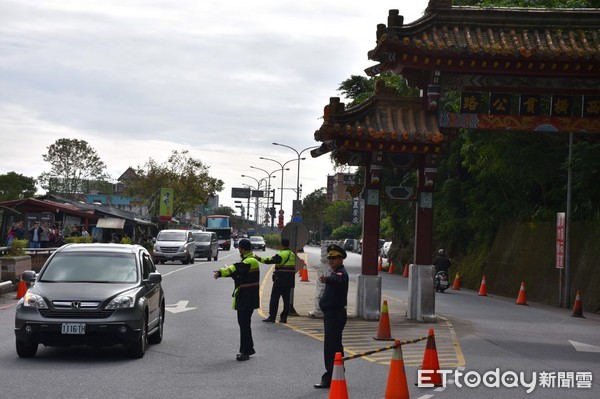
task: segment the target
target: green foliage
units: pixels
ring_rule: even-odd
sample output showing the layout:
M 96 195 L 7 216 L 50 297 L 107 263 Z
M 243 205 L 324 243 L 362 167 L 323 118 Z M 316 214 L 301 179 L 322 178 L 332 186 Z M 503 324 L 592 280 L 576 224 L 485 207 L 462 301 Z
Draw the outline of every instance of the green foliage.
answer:
M 264 237 L 267 247 L 272 248 L 280 248 L 281 246 L 281 238 L 279 234 L 265 234 Z
M 25 255 L 25 248 L 27 248 L 29 243 L 29 241 L 25 239 L 19 240 L 21 239 L 13 239 L 8 249 L 8 256 L 10 257 L 23 256 Z
M 64 240 L 65 244 L 78 243 L 92 243 L 94 239 L 90 236 L 69 236 L 64 238 Z
M 525 7 L 548 8 L 596 8 L 600 7 L 600 0 L 453 0 L 453 5 L 457 6 L 494 7 Z
M 419 89 L 409 87 L 405 78 L 399 75 L 387 72 L 375 77 L 366 77 L 355 75 L 344 81 L 338 86 L 338 89 L 344 97 L 353 100 L 347 105 L 350 107 L 357 105 L 365 101 L 373 94 L 375 87 L 375 83 L 379 80 L 383 80 L 386 84 L 386 86 L 395 88 L 400 96 L 419 96 Z
M 151 158 L 145 165 L 136 167 L 136 176 L 128 180 L 126 194 L 135 198 L 137 202 L 148 205 L 151 213 L 155 220 L 159 217 L 159 188 L 172 188 L 174 193 L 173 204 L 173 215 L 194 211 L 199 204 L 206 204 L 208 199 L 223 189 L 224 182 L 209 175 L 207 166 L 198 159 L 192 158 L 187 150 L 182 151 L 173 151 L 165 163 L 160 164 Z
M 33 197 L 36 191 L 35 184 L 35 179 L 33 178 L 22 175 L 15 172 L 9 172 L 0 176 L 0 201 L 18 200 Z
M 235 210 L 232 208 L 228 206 L 221 206 L 219 207 L 213 208 L 211 214 L 216 215 L 224 215 L 229 216 L 231 217 L 235 215 Z
M 61 138 L 47 148 L 49 152 L 41 157 L 52 165 L 50 172 L 43 172 L 38 178 L 39 184 L 51 193 L 59 193 L 69 197 L 73 197 L 79 193 L 89 192 L 91 188 L 96 188 L 96 183 L 105 181 L 110 178 L 105 172 L 106 167 L 94 149 L 84 140 Z
M 314 238 L 320 232 L 323 225 L 323 218 L 325 210 L 329 204 L 324 188 L 321 188 L 312 192 L 304 198 L 302 206 L 302 211 L 303 223 Z
M 347 200 L 341 200 L 332 202 L 325 210 L 324 217 L 325 222 L 329 225 L 334 227 L 343 225 L 345 221 L 346 222 L 350 222 L 352 219 L 352 205 L 351 201 Z
M 356 224 L 358 225 L 344 225 L 333 229 L 331 234 L 332 238 L 337 240 L 349 238 L 354 239 L 359 239 L 362 233 L 362 225 Z

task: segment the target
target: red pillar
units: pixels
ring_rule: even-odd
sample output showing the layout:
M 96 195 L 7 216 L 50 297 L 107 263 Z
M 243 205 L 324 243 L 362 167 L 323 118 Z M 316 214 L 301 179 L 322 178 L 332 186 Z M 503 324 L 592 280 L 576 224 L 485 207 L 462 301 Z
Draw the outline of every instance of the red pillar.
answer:
M 378 165 L 368 164 L 366 168 L 366 173 L 363 193 L 365 200 L 365 207 L 363 217 L 363 230 L 362 234 L 363 240 L 361 266 L 361 273 L 364 275 L 378 275 L 377 265 L 378 259 L 378 247 L 380 220 L 380 185 L 382 166 Z
M 430 265 L 432 261 L 433 247 L 432 243 L 433 227 L 433 180 L 437 169 L 431 168 L 425 168 L 425 155 L 419 155 L 418 160 L 417 191 L 417 203 L 415 221 L 414 261 L 413 263 L 417 265 Z

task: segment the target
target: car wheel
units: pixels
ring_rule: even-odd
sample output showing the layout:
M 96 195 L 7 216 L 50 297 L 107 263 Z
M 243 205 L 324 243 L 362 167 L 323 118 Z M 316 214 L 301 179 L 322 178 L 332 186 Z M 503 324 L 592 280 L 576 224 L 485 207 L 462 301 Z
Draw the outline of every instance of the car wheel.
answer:
M 194 264 L 195 262 L 195 258 L 194 256 L 190 256 L 190 264 Z
M 212 259 L 210 255 L 210 253 L 207 257 L 207 261 L 209 261 L 209 263 Z
M 158 327 L 157 331 L 153 333 L 154 334 L 148 336 L 148 343 L 151 344 L 158 344 L 162 342 L 164 331 L 164 309 L 162 306 L 161 309 L 159 317 Z
M 186 255 L 186 258 L 181 261 L 183 265 L 186 265 L 190 263 L 189 256 L 190 255 Z
M 37 352 L 38 347 L 38 343 L 29 343 L 17 339 L 16 342 L 16 351 L 19 357 L 24 358 L 30 358 L 35 356 Z
M 264 248 L 261 250 L 266 251 L 266 247 L 262 247 Z
M 143 321 L 140 335 L 138 339 L 135 343 L 131 344 L 129 348 L 129 353 L 132 358 L 142 358 L 145 353 L 147 341 L 147 319 L 148 318 L 144 317 Z

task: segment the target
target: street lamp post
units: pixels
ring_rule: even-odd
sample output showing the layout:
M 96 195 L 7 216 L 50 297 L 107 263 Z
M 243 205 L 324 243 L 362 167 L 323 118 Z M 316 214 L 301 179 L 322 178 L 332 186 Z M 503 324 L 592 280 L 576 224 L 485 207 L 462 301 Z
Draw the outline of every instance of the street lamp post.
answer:
M 320 147 L 318 146 L 312 146 L 305 148 L 300 151 L 299 151 L 292 147 L 288 145 L 283 144 L 274 142 L 273 145 L 285 147 L 290 149 L 294 151 L 297 155 L 298 162 L 297 177 L 297 187 L 296 194 L 297 192 L 296 200 L 300 200 L 300 164 L 301 159 L 305 158 L 301 158 L 301 154 L 305 151 L 316 148 Z
M 254 177 L 242 174 L 241 177 L 244 177 L 253 179 L 257 183 L 256 190 L 260 190 L 261 184 L 267 180 L 267 178 L 261 178 L 260 180 L 255 178 Z M 256 198 L 255 211 L 254 220 L 255 218 L 255 223 L 258 223 L 258 217 L 259 201 L 257 196 Z M 248 200 L 249 204 L 251 195 Z M 250 186 L 248 186 L 252 188 L 254 187 Z
M 272 230 L 273 221 L 273 217 L 270 213 L 270 206 L 269 208 L 270 202 L 270 194 L 271 186 L 270 182 L 272 177 L 276 177 L 272 174 L 279 170 L 280 169 L 277 169 L 271 172 L 268 172 L 267 170 L 253 166 L 249 167 L 253 169 L 259 170 L 267 174 L 268 178 L 267 189 L 268 196 L 267 197 L 267 209 L 269 213 L 271 220 L 271 228 Z
M 281 184 L 280 205 L 280 217 L 283 218 L 284 211 L 283 210 L 283 198 L 284 182 L 283 180 L 284 170 L 289 170 L 289 168 L 285 169 L 284 168 L 287 164 L 294 161 L 298 161 L 299 163 L 300 158 L 296 159 L 296 158 L 289 160 L 283 163 L 271 158 L 261 157 L 259 157 L 259 159 L 271 161 L 277 163 L 281 168 Z M 280 226 L 280 230 L 282 227 L 284 226 Z

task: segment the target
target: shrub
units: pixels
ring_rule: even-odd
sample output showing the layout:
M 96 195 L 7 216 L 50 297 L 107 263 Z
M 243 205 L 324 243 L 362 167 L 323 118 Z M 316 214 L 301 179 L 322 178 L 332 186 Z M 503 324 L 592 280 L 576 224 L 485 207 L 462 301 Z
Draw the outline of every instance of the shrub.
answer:
M 17 239 L 13 239 L 10 246 L 8 250 L 8 256 L 24 256 L 25 254 L 25 249 L 28 245 L 28 240 L 22 239 L 23 240 Z

